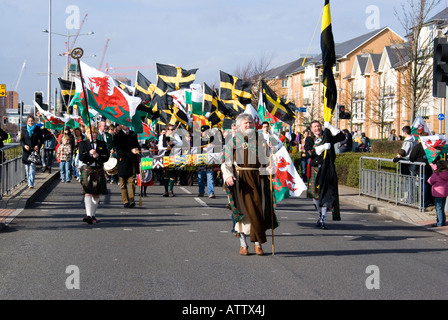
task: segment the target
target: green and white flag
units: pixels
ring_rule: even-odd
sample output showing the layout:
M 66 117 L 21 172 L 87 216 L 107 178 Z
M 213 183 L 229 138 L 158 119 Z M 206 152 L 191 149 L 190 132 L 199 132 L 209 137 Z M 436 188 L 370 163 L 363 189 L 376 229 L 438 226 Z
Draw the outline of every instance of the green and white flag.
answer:
M 430 131 L 424 120 L 421 115 L 417 115 L 412 125 L 411 130 L 411 134 L 418 140 L 422 133 L 425 132 L 429 134 L 427 135 L 430 135 Z
M 79 127 L 79 124 L 72 119 L 71 118 L 63 117 L 59 117 L 49 112 L 44 110 L 34 101 L 34 103 L 35 107 L 44 120 L 44 127 L 48 129 L 59 130 L 63 130 L 65 126 L 66 127 L 71 128 L 75 128 Z
M 444 153 L 448 153 L 448 144 L 445 135 L 433 135 L 431 136 L 420 136 L 421 142 L 425 152 L 427 159 L 429 163 L 433 163 L 438 157 L 442 157 Z
M 294 197 L 299 197 L 307 188 L 305 184 L 298 173 L 290 156 L 289 153 L 285 147 L 281 147 L 275 154 L 276 160 L 276 168 L 277 168 L 275 177 L 272 182 L 274 193 L 277 203 L 278 203 L 285 198 Z
M 89 106 L 89 110 L 92 109 L 113 122 L 124 125 L 131 128 L 137 133 L 143 132 L 143 125 L 139 114 L 136 110 L 138 105 L 142 102 L 141 98 L 128 95 L 116 84 L 112 77 L 97 70 L 89 66 L 82 62 L 80 63 Z M 77 105 L 80 109 L 83 120 L 86 119 L 85 114 L 86 104 L 80 81 L 75 83 L 76 87 L 75 95 L 70 105 Z
M 202 116 L 203 114 L 203 103 L 202 105 L 203 97 L 203 92 L 202 88 L 200 84 L 192 84 L 191 83 L 190 88 L 185 90 L 185 94 L 186 104 L 187 104 L 191 106 L 189 109 L 190 113 L 194 113 L 193 114 Z

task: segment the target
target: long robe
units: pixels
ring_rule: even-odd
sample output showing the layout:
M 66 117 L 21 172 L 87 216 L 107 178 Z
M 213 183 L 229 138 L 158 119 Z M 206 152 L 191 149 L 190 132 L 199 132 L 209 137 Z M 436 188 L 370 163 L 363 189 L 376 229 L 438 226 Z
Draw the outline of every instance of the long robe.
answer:
M 279 225 L 276 218 L 271 193 L 270 195 L 269 175 L 262 174 L 264 167 L 260 163 L 258 155 L 259 149 L 258 141 L 254 135 L 254 131 L 252 131 L 252 138 L 243 136 L 240 132 L 230 141 L 226 144 L 225 155 L 225 161 L 221 166 L 224 182 L 230 177 L 235 177 L 234 185 L 228 188 L 230 192 L 231 204 L 236 219 L 235 230 L 246 235 L 250 235 L 250 242 L 266 243 L 266 230 L 271 229 L 272 221 L 272 215 L 274 215 L 274 229 Z M 266 143 L 261 143 L 262 148 L 266 148 Z

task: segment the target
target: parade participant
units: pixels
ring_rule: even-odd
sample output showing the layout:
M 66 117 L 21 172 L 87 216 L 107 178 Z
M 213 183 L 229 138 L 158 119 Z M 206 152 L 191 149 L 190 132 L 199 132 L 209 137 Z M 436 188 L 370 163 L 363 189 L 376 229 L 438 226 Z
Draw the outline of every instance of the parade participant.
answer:
M 48 168 L 48 172 L 51 173 L 51 169 L 53 162 L 54 156 L 54 152 L 56 148 L 56 139 L 55 137 L 49 129 L 44 129 L 43 132 L 43 140 L 44 138 L 43 147 L 44 151 L 43 160 L 43 168 L 42 172 L 45 172 Z
M 270 133 L 270 123 L 266 121 L 265 120 L 262 124 L 262 133 L 263 137 L 266 141 L 271 149 L 271 152 L 274 153 L 283 146 L 283 142 L 275 135 Z
M 309 180 L 308 197 L 311 197 L 319 215 L 317 226 L 323 229 L 327 229 L 326 222 L 327 209 L 333 210 L 333 220 L 340 220 L 337 177 L 334 164 L 336 155 L 335 154 L 334 145 L 339 142 L 345 140 L 345 134 L 325 121 L 325 130 L 322 130 L 322 126 L 320 122 L 315 120 L 311 124 L 311 131 L 314 137 L 310 136 L 306 138 L 305 145 L 305 152 L 310 159 L 311 173 Z
M 250 241 L 254 243 L 254 247 L 256 255 L 263 255 L 264 253 L 261 245 L 266 242 L 266 230 L 270 229 L 274 220 L 274 229 L 277 225 L 277 221 L 275 217 L 269 183 L 269 176 L 266 170 L 267 165 L 261 166 L 260 161 L 261 157 L 266 156 L 268 149 L 266 142 L 263 145 L 265 150 L 259 150 L 258 138 L 253 127 L 253 119 L 251 115 L 243 113 L 237 117 L 236 121 L 237 131 L 234 138 L 227 140 L 225 148 L 225 157 L 221 168 L 224 180 L 231 193 L 231 206 L 236 223 L 235 230 L 239 235 L 241 255 L 248 255 L 248 247 L 245 236 L 250 235 Z M 270 173 L 276 171 L 268 167 Z
M 198 196 L 203 198 L 205 190 L 205 181 L 207 182 L 207 186 L 209 198 L 215 198 L 214 189 L 214 172 L 209 168 L 198 168 L 198 184 L 199 192 Z M 213 141 L 214 143 L 214 136 L 210 136 L 210 127 L 206 125 L 201 127 L 201 148 L 196 148 L 200 151 L 197 153 L 212 153 L 214 146 Z
M 98 136 L 98 140 L 102 141 L 106 141 L 107 147 L 110 153 L 110 157 L 112 157 L 116 158 L 115 149 L 113 138 L 113 135 L 106 131 L 106 121 L 103 120 L 98 123 L 98 130 L 99 132 Z M 110 183 L 115 183 L 118 179 L 117 175 L 114 175 L 110 176 L 106 174 L 106 180 L 110 181 Z
M 162 134 L 159 140 L 158 149 L 160 155 L 168 156 L 173 155 L 177 155 L 181 153 L 181 147 L 183 143 L 181 139 L 177 133 L 174 133 L 174 126 L 168 125 L 166 128 L 166 134 Z M 169 169 L 165 168 L 164 171 L 163 182 L 165 190 L 163 196 L 166 197 L 170 196 L 174 196 L 173 188 L 177 175 L 176 171 L 173 169 Z M 167 190 L 169 185 L 169 191 Z
M 117 154 L 118 163 L 117 167 L 122 200 L 124 204 L 124 207 L 129 208 L 135 207 L 135 180 L 136 176 L 140 171 L 139 164 L 141 147 L 138 141 L 137 134 L 125 126 L 121 126 L 121 131 L 115 134 L 113 139 Z
M 88 138 L 80 142 L 79 149 L 79 159 L 83 164 L 81 168 L 80 181 L 83 188 L 84 199 L 86 211 L 86 217 L 82 220 L 88 224 L 97 223 L 97 220 L 95 215 L 99 204 L 99 195 L 105 195 L 108 193 L 106 181 L 104 174 L 103 164 L 109 159 L 109 153 L 105 142 L 97 140 L 98 131 L 96 127 L 87 127 L 85 132 L 87 137 Z
M 75 148 L 73 151 L 73 161 L 72 165 L 73 171 L 73 175 L 79 182 L 80 178 L 79 167 L 80 167 L 79 162 L 79 145 L 82 140 L 84 140 L 85 137 L 80 128 L 79 127 L 72 130 L 74 131 L 75 143 Z
M 35 123 L 35 119 L 33 115 L 28 115 L 27 120 L 26 126 L 22 128 L 21 135 L 20 144 L 23 148 L 22 161 L 24 164 L 28 185 L 30 189 L 34 188 L 34 182 L 36 170 L 36 164 L 28 160 L 33 150 L 39 153 L 39 148 L 43 142 L 43 136 L 41 130 Z
M 70 170 L 71 156 L 72 152 L 72 148 L 70 144 L 70 137 L 66 135 L 64 135 L 61 139 L 62 145 L 61 143 L 57 151 L 58 160 L 59 159 L 60 161 L 60 174 L 61 180 L 63 183 L 68 182 L 69 184 L 71 177 Z

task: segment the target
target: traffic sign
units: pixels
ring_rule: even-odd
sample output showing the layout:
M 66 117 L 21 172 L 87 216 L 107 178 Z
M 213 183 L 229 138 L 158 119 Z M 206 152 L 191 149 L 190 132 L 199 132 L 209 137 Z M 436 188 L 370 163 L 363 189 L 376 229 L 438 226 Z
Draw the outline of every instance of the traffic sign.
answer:
M 439 113 L 441 114 L 438 114 L 438 120 L 443 121 L 445 119 L 445 115 L 443 113 Z
M 4 84 L 0 84 L 0 97 L 5 97 L 6 95 L 6 85 Z
M 299 107 L 298 109 L 297 107 L 297 112 L 306 112 L 307 111 L 306 107 Z

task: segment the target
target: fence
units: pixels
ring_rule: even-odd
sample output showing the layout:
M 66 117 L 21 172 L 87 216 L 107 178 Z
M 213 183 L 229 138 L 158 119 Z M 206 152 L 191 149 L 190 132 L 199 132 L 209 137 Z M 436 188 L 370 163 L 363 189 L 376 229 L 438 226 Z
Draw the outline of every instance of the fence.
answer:
M 22 147 L 17 143 L 13 144 L 9 144 L 3 148 L 0 149 L 0 159 L 4 161 L 0 161 L 0 198 L 7 194 L 25 180 L 24 167 L 22 161 Z
M 424 173 L 425 163 L 417 162 L 401 161 L 395 164 L 392 159 L 388 159 L 369 157 L 360 157 L 359 174 L 359 194 L 364 195 L 371 196 L 376 198 L 393 202 L 397 205 L 399 204 L 418 208 L 420 212 L 424 211 L 423 199 L 424 177 Z M 405 167 L 408 166 L 410 173 L 402 172 Z

